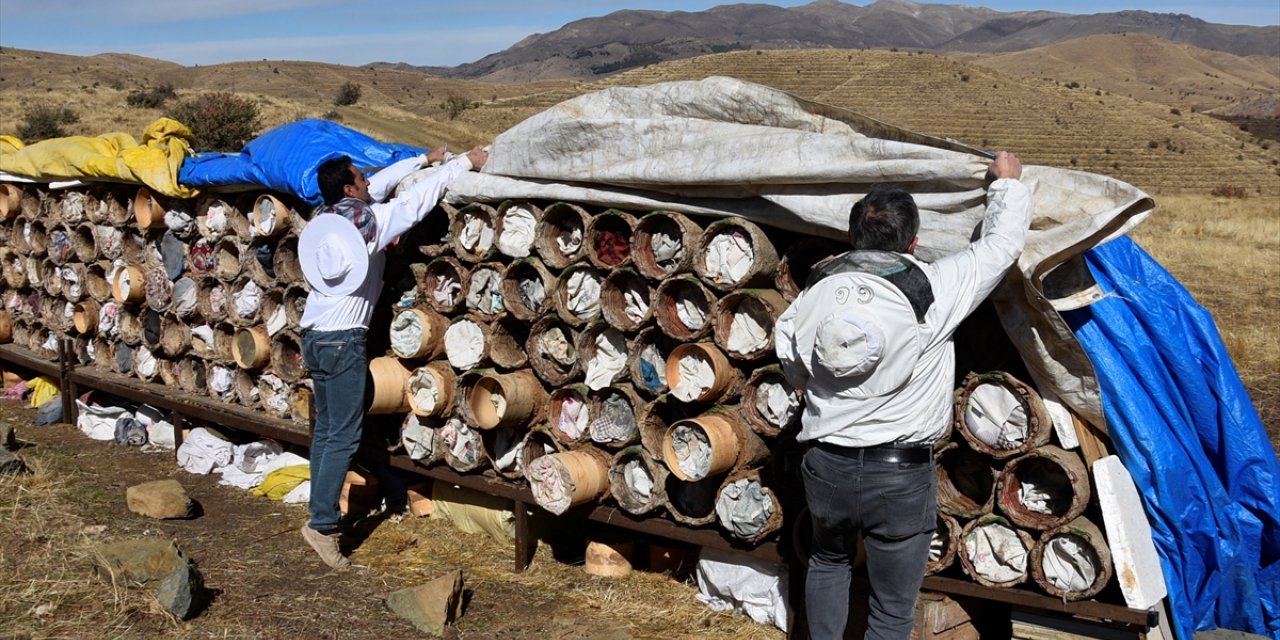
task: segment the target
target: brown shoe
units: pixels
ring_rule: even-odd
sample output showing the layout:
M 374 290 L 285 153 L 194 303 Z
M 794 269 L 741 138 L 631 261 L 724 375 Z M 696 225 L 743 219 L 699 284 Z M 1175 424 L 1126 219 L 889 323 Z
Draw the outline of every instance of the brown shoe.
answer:
M 308 525 L 304 524 L 301 529 L 302 536 L 328 566 L 336 570 L 346 570 L 350 565 L 350 561 L 340 553 L 338 534 L 328 535 L 323 534 L 313 529 Z

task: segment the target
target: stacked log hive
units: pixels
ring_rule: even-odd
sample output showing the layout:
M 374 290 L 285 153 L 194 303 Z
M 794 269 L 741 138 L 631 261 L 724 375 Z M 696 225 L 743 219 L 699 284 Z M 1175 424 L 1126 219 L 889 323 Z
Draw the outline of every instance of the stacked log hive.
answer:
M 403 415 L 403 450 L 418 463 L 527 482 L 540 505 L 557 514 L 579 505 L 609 502 L 638 517 L 668 518 L 689 526 L 716 526 L 746 547 L 776 538 L 785 520 L 796 521 L 802 507 L 796 442 L 802 399 L 787 385 L 774 354 L 773 323 L 801 289 L 814 263 L 843 250 L 839 243 L 765 229 L 742 219 L 707 220 L 668 211 L 621 211 L 577 203 L 512 201 L 439 207 L 394 247 L 370 344 L 390 343 L 387 353 L 371 353 L 370 412 Z M 0 250 L 3 293 L 0 338 L 49 355 L 59 337 L 72 337 L 80 364 L 308 424 L 312 386 L 302 361 L 300 320 L 308 289 L 298 265 L 297 238 L 308 212 L 280 193 L 208 194 L 194 201 L 167 200 L 144 189 L 102 185 L 60 190 L 13 184 L 0 217 L 7 246 Z M 953 434 L 937 446 L 939 490 L 938 530 L 928 572 L 961 575 L 997 588 L 1032 582 L 1063 599 L 1093 598 L 1110 581 L 1111 563 L 1091 513 L 1090 477 L 1078 455 L 1049 444 L 1049 421 L 1033 389 L 1001 373 L 972 377 L 958 390 Z M 982 385 L 1003 389 L 1001 422 L 1016 412 L 1028 429 L 1016 443 L 987 444 L 967 426 L 992 403 Z

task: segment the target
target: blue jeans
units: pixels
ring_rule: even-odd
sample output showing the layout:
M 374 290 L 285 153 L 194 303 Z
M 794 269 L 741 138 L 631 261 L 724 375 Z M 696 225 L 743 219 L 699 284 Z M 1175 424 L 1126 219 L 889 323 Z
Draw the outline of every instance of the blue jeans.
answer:
M 932 534 L 936 526 L 936 477 L 933 462 L 891 463 L 868 461 L 811 446 L 802 458 L 801 473 L 813 526 L 812 545 L 805 586 L 805 601 L 810 637 L 814 640 L 843 639 L 848 616 L 852 558 L 856 553 L 857 532 L 863 533 L 870 590 L 867 638 L 908 638 L 914 623 L 914 605 L 924 577 Z
M 346 474 L 361 440 L 365 388 L 368 365 L 366 354 L 366 329 L 350 329 L 335 331 L 306 331 L 303 337 L 303 358 L 314 383 L 315 416 L 310 453 L 311 492 L 309 506 L 311 519 L 309 525 L 314 530 L 327 534 L 337 531 L 340 517 L 339 501 Z

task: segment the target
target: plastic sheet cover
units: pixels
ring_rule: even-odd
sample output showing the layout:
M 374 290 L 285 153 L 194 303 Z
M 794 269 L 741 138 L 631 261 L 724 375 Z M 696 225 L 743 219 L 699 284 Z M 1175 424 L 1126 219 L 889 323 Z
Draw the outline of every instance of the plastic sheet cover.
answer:
M 224 185 L 256 185 L 294 195 L 314 206 L 322 202 L 317 182 L 317 168 L 326 161 L 346 155 L 359 167 L 366 170 L 382 168 L 404 159 L 427 153 L 426 149 L 406 145 L 380 142 L 364 134 L 327 120 L 308 119 L 282 125 L 266 132 L 248 143 L 240 154 L 199 153 L 182 164 L 178 179 L 183 185 L 197 187 Z
M 1129 238 L 1120 238 L 1085 253 L 1088 266 L 1107 296 L 1102 301 L 1066 315 L 1097 371 L 1110 434 L 1118 454 L 1140 490 L 1165 575 L 1173 619 L 1180 637 L 1190 638 L 1195 630 L 1225 628 L 1280 638 L 1280 466 L 1263 425 L 1242 384 L 1211 317 L 1178 282 Z

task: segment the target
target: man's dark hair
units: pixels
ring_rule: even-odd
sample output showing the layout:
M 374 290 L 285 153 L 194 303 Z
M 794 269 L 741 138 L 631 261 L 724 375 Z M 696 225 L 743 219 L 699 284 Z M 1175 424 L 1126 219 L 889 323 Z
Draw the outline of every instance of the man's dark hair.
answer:
M 873 187 L 867 195 L 853 206 L 850 212 L 849 223 L 850 242 L 855 250 L 878 250 L 905 253 L 919 231 L 919 215 L 917 206 L 910 194 L 896 186 L 880 184 Z
M 355 179 L 350 169 L 353 161 L 346 155 L 327 161 L 318 166 L 317 177 L 319 189 L 325 204 L 330 205 L 337 203 L 345 197 L 344 187 L 355 183 Z

